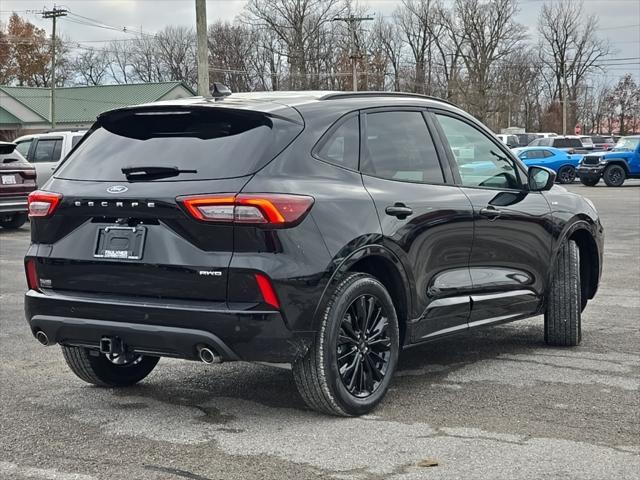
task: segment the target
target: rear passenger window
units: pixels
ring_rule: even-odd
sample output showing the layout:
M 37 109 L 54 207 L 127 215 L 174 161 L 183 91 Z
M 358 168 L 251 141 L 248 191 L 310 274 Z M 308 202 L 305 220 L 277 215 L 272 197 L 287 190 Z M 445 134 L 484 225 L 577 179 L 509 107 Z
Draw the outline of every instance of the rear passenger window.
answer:
M 414 111 L 396 111 L 371 113 L 366 115 L 366 133 L 365 150 L 361 167 L 362 173 L 393 180 L 429 183 L 444 183 L 443 173 L 438 158 L 434 144 L 422 113 Z
M 330 163 L 343 167 L 356 170 L 358 166 L 359 150 L 359 118 L 356 114 L 345 120 L 321 142 L 321 146 L 316 153 L 317 157 Z
M 82 139 L 83 135 L 76 135 L 72 137 L 72 148 L 76 146 L 78 142 Z
M 62 139 L 39 139 L 36 145 L 32 162 L 57 162 L 60 158 L 62 143 Z

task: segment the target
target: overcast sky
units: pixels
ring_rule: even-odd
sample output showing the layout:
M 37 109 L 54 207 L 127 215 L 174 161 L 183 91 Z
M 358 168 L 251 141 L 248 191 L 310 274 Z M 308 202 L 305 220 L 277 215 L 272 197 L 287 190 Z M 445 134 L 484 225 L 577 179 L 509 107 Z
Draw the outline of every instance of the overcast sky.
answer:
M 119 27 L 126 26 L 149 33 L 156 32 L 168 24 L 195 26 L 195 2 L 191 0 L 60 0 L 58 4 L 77 14 Z M 622 60 L 608 62 L 613 64 L 603 76 L 611 81 L 628 71 L 634 73 L 636 78 L 640 78 L 640 0 L 584 0 L 585 12 L 598 14 L 599 20 L 599 35 L 609 38 L 613 48 L 609 58 Z M 131 34 L 73 23 L 68 19 L 62 19 L 59 23 L 61 33 L 76 42 L 90 42 L 94 45 L 101 45 L 100 40 L 131 38 Z M 44 20 L 29 10 L 41 10 L 43 6 L 51 8 L 54 4 L 41 0 L 0 0 L 0 21 L 6 21 L 12 11 L 16 11 L 34 23 L 50 32 L 52 20 Z M 233 20 L 244 8 L 246 0 L 207 0 L 208 22 L 218 19 Z M 528 27 L 531 40 L 535 39 L 537 17 L 544 0 L 520 0 L 520 12 L 516 20 Z M 401 0 L 360 0 L 360 4 L 365 6 L 373 15 L 390 15 Z M 449 5 L 453 0 L 443 0 Z

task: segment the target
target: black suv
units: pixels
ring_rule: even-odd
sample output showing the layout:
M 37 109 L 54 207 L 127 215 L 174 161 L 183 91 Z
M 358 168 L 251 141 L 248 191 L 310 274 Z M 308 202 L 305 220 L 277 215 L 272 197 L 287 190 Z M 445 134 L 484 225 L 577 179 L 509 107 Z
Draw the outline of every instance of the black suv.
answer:
M 32 242 L 25 260 L 28 287 L 25 309 L 31 331 L 43 345 L 60 344 L 71 371 L 87 382 L 104 386 L 131 385 L 149 375 L 162 355 L 212 363 L 237 360 L 291 364 L 298 391 L 312 408 L 335 415 L 358 415 L 370 411 L 386 394 L 402 348 L 473 328 L 544 314 L 545 340 L 552 345 L 578 345 L 581 336 L 580 313 L 596 292 L 602 267 L 603 229 L 591 202 L 554 185 L 554 172 L 536 167 L 526 168 L 489 130 L 452 104 L 419 95 L 375 93 L 282 92 L 232 95 L 223 99 L 195 98 L 121 109 L 104 113 L 40 191 L 31 194 Z

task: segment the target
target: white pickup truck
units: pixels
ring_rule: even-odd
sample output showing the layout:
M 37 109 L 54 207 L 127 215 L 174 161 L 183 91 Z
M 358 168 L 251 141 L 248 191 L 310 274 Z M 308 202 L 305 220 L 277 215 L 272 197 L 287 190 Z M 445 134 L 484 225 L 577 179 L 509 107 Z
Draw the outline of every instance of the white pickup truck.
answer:
M 17 145 L 16 150 L 30 162 L 35 166 L 37 174 L 37 183 L 38 187 L 42 187 L 51 176 L 58 164 L 80 140 L 86 132 L 86 130 L 71 130 L 69 131 L 55 131 L 44 133 L 33 134 L 22 136 L 14 140 Z

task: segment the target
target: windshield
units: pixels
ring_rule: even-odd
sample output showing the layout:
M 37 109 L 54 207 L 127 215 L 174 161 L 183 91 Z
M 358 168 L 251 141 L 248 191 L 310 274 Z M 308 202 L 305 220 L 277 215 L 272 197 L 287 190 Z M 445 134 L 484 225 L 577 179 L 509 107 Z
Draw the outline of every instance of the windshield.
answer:
M 557 148 L 580 148 L 583 146 L 579 138 L 554 138 L 553 141 L 553 146 Z
M 640 137 L 622 137 L 618 142 L 612 150 L 613 151 L 634 151 L 640 141 Z
M 253 111 L 241 111 L 222 108 L 203 108 L 199 109 L 176 111 L 146 111 L 130 110 L 112 113 L 100 118 L 86 137 L 71 154 L 56 174 L 57 178 L 76 180 L 109 181 L 122 181 L 126 179 L 123 169 L 139 169 L 143 167 L 176 171 L 168 179 L 166 175 L 148 175 L 147 180 L 181 181 L 186 180 L 205 180 L 238 177 L 254 173 L 265 165 L 283 150 L 302 130 L 302 125 L 284 119 Z

